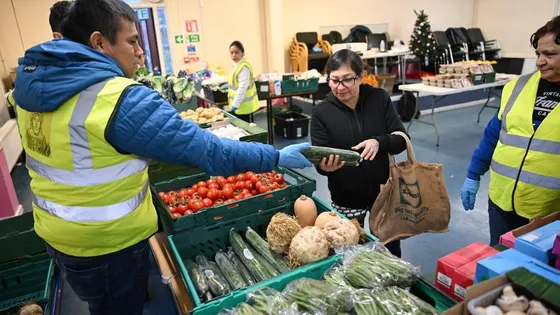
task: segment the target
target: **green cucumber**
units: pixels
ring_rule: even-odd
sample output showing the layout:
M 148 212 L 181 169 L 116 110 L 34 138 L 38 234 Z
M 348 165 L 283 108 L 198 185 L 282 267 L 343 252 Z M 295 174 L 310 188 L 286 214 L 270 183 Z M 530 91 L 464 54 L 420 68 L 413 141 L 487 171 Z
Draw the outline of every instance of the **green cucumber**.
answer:
M 191 260 L 186 260 L 185 263 L 190 277 L 199 296 L 201 297 L 205 295 L 209 290 L 207 282 L 201 267 Z
M 240 273 L 248 285 L 249 286 L 250 286 L 257 283 L 253 276 L 251 275 L 245 266 L 239 258 L 233 251 L 234 250 L 230 247 L 229 247 L 227 255 L 235 267 L 238 273 L 239 272 Z
M 250 245 L 270 263 L 273 267 L 281 273 L 285 273 L 290 271 L 290 267 L 286 259 L 281 255 L 277 253 L 273 252 L 268 244 L 259 234 L 249 227 L 248 227 L 245 234 L 245 237 Z
M 263 281 L 272 277 L 271 272 L 264 266 L 260 260 L 256 259 L 256 252 L 249 247 L 238 233 L 237 233 L 232 229 L 230 232 L 230 241 L 232 245 L 233 250 L 247 268 L 250 271 L 257 282 Z
M 225 277 L 233 290 L 243 288 L 248 286 L 248 285 L 242 276 L 237 270 L 233 264 L 228 257 L 226 253 L 219 249 L 215 256 L 215 261 L 219 268 L 222 272 Z
M 201 268 L 206 278 L 208 284 L 209 290 L 213 297 L 219 297 L 226 294 L 230 293 L 231 289 L 227 281 L 216 264 L 210 261 L 203 255 L 197 255 L 195 260 Z
M 300 151 L 308 160 L 314 164 L 319 164 L 323 158 L 328 159 L 330 155 L 336 156 L 337 154 L 339 157 L 339 162 L 345 162 L 345 165 L 350 166 L 358 166 L 361 159 L 360 154 L 355 151 L 334 148 L 317 146 L 312 146 L 308 149 Z

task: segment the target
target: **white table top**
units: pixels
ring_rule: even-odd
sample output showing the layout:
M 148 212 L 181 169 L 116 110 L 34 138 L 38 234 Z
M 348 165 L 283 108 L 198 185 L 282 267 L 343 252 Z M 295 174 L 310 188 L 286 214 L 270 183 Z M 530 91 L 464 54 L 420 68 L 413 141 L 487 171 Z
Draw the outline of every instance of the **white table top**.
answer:
M 455 94 L 471 91 L 494 87 L 503 86 L 518 76 L 512 75 L 498 74 L 496 82 L 478 85 L 473 86 L 464 88 L 446 88 L 428 85 L 422 83 L 401 85 L 397 88 L 400 90 L 405 91 L 423 93 L 430 95 L 434 95 L 439 96 Z
M 362 56 L 360 57 L 363 59 L 372 59 L 390 57 L 400 56 L 409 54 L 412 51 L 408 50 L 390 50 L 392 51 L 382 52 L 376 52 L 376 53 L 369 51 L 364 52 Z

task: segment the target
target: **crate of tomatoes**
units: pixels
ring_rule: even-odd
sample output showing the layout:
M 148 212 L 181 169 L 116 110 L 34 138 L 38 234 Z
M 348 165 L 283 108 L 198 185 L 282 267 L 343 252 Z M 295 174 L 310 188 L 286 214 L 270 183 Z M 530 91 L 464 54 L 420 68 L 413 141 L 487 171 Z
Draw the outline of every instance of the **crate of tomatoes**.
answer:
M 180 177 L 156 183 L 151 186 L 155 205 L 165 230 L 169 234 L 210 226 L 222 221 L 234 219 L 243 216 L 276 207 L 295 200 L 302 194 L 311 196 L 316 188 L 316 181 L 295 171 L 284 168 L 278 167 L 274 170 L 266 173 L 255 173 L 250 171 L 226 177 L 222 176 L 211 177 L 204 173 Z

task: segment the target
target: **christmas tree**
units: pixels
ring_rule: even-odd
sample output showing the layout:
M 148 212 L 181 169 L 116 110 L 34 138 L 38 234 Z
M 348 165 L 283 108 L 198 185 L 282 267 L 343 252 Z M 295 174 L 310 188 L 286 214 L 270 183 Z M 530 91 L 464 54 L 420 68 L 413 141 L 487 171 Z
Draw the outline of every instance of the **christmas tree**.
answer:
M 431 27 L 428 21 L 428 17 L 425 13 L 424 10 L 420 10 L 419 14 L 415 9 L 414 13 L 416 14 L 417 18 L 413 32 L 410 39 L 409 46 L 414 55 L 422 61 L 427 66 L 429 61 L 433 60 L 436 45 L 434 37 L 432 33 Z

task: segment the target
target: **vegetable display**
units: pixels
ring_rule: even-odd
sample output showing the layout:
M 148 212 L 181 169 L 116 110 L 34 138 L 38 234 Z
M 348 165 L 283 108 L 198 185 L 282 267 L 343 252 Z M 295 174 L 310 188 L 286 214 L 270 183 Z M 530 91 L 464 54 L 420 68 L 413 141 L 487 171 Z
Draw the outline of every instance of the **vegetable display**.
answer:
M 345 246 L 358 244 L 359 238 L 359 232 L 355 225 L 349 220 L 335 220 L 329 222 L 324 226 L 322 230 L 329 244 L 329 248 L 336 249 Z
M 314 225 L 320 228 L 323 228 L 328 222 L 336 220 L 342 220 L 342 219 L 337 213 L 333 211 L 328 211 L 330 212 L 324 212 L 320 214 L 319 215 L 316 220 Z
M 195 259 L 196 262 L 200 267 L 205 276 L 205 278 L 208 284 L 209 291 L 213 297 L 217 297 L 228 294 L 231 290 L 230 286 L 218 267 L 214 262 L 210 261 L 203 255 L 198 255 Z
M 274 268 L 282 273 L 288 272 L 291 269 L 284 257 L 279 254 L 272 251 L 268 244 L 259 234 L 249 227 L 246 231 L 245 237 L 251 246 L 256 249 L 257 252 L 265 258 Z
M 328 159 L 330 155 L 336 156 L 337 154 L 339 157 L 339 162 L 345 162 L 345 166 L 358 166 L 361 159 L 360 154 L 355 151 L 339 149 L 327 147 L 316 146 L 312 146 L 308 149 L 300 151 L 308 160 L 314 164 L 320 164 L 322 159 L 324 158 Z
M 177 191 L 159 192 L 159 196 L 171 213 L 174 219 L 178 218 L 185 215 L 190 215 L 211 207 L 234 202 L 269 192 L 285 188 L 289 185 L 284 181 L 284 175 L 274 171 L 258 174 L 250 171 L 227 177 L 218 176 L 205 181 L 201 181 L 187 188 L 184 188 Z
M 530 300 L 524 296 L 518 296 L 509 284 L 502 289 L 502 295 L 495 300 L 493 305 L 490 305 L 486 307 L 476 307 L 476 315 L 541 315 L 557 315 L 554 311 L 549 309 L 541 302 L 537 300 Z
M 212 133 L 220 138 L 225 138 L 235 140 L 239 140 L 243 137 L 247 136 L 248 135 L 246 131 L 241 128 L 238 127 L 231 124 L 228 124 L 228 125 L 211 130 Z
M 288 259 L 290 263 L 293 267 L 296 267 L 317 261 L 327 257 L 329 253 L 329 244 L 324 233 L 316 225 L 311 227 L 306 227 L 296 234 L 296 236 L 292 239 L 289 250 Z
M 219 108 L 215 107 L 205 108 L 199 107 L 195 110 L 189 109 L 180 113 L 181 119 L 186 120 L 191 120 L 198 124 L 203 124 L 210 123 L 218 121 L 221 121 L 225 119 L 223 112 Z
M 172 104 L 189 102 L 194 94 L 194 84 L 184 71 L 180 72 L 177 76 L 170 74 L 165 77 L 155 73 L 150 73 L 146 67 L 138 67 L 136 71 L 134 79 L 139 83 L 157 91 L 165 99 Z
M 266 280 L 272 277 L 273 272 L 275 273 L 277 272 L 266 268 L 264 264 L 264 259 L 259 259 L 255 251 L 249 247 L 238 233 L 232 230 L 230 233 L 230 241 L 232 245 L 233 250 L 247 268 L 258 282 Z
M 218 267 L 221 271 L 227 280 L 232 289 L 234 290 L 248 286 L 248 283 L 244 279 L 242 275 L 238 272 L 236 268 L 230 260 L 226 253 L 219 249 L 215 256 L 215 261 Z
M 297 220 L 283 213 L 276 213 L 272 218 L 267 228 L 266 232 L 268 243 L 273 251 L 280 254 L 287 253 L 289 249 L 290 244 L 292 240 L 295 236 L 301 229 L 301 227 L 297 221 Z
M 296 218 L 298 222 L 301 227 L 313 226 L 317 218 L 317 209 L 314 201 L 310 198 L 304 195 L 302 195 L 295 201 L 294 206 L 294 211 Z

